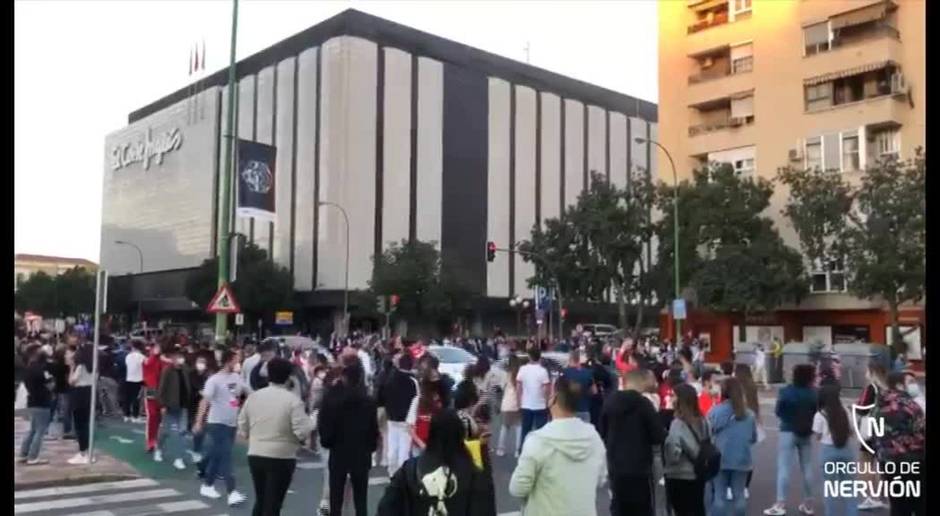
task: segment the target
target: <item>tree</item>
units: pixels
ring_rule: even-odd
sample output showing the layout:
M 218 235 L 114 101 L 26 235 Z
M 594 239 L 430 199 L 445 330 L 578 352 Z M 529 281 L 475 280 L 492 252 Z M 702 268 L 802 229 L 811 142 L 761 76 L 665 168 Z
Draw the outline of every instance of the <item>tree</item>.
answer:
M 926 156 L 922 149 L 916 149 L 914 158 L 903 162 L 894 157 L 880 159 L 865 170 L 858 181 L 849 181 L 837 171 L 783 169 L 778 173 L 779 180 L 790 188 L 790 195 L 783 212 L 790 220 L 799 237 L 802 249 L 810 260 L 825 266 L 835 260 L 843 260 L 846 269 L 848 291 L 863 299 L 881 299 L 888 305 L 891 327 L 890 343 L 897 352 L 904 352 L 906 347 L 897 323 L 901 304 L 923 300 L 925 293 L 926 243 Z
M 694 171 L 692 181 L 679 184 L 680 264 L 683 281 L 694 293 L 699 305 L 722 311 L 738 312 L 745 316 L 758 311 L 767 311 L 789 301 L 799 301 L 806 291 L 806 282 L 800 254 L 783 243 L 771 220 L 761 215 L 769 206 L 773 185 L 765 179 L 742 178 L 728 163 Z M 661 184 L 658 198 L 659 208 L 666 215 L 656 227 L 661 245 L 660 258 L 656 270 L 656 286 L 665 298 L 672 297 L 672 255 L 674 247 L 672 206 L 674 190 Z
M 250 324 L 257 319 L 272 319 L 274 311 L 292 308 L 294 303 L 293 279 L 289 270 L 269 260 L 266 252 L 253 243 L 240 246 L 238 260 L 236 281 L 231 284 L 234 295 Z M 204 261 L 200 267 L 188 280 L 186 290 L 189 298 L 202 307 L 206 307 L 217 290 L 217 279 L 218 263 L 216 257 Z
M 82 267 L 75 267 L 55 277 L 49 275 L 41 271 L 34 274 L 21 284 L 14 297 L 15 308 L 21 312 L 30 311 L 46 317 L 74 316 L 93 313 L 95 301 L 96 279 L 93 273 Z
M 654 191 L 642 177 L 637 177 L 628 189 L 619 189 L 603 176 L 592 171 L 590 188 L 579 196 L 577 204 L 571 207 L 559 218 L 546 220 L 544 229 L 536 225 L 532 230 L 530 239 L 520 244 L 520 250 L 536 255 L 536 274 L 528 280 L 529 286 L 554 284 L 556 277 L 565 298 L 596 302 L 604 301 L 612 288 L 618 307 L 619 323 L 622 329 L 627 327 L 626 300 L 640 297 L 642 307 L 644 296 L 634 296 L 644 290 L 642 255 L 652 233 L 649 217 Z M 641 309 L 638 313 L 638 325 L 643 313 Z

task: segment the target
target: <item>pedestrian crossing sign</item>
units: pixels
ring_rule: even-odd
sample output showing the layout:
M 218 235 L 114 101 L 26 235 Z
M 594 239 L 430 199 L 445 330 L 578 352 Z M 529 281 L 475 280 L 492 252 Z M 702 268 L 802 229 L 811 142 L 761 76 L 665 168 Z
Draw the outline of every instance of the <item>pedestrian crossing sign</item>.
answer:
M 210 302 L 207 308 L 208 313 L 237 313 L 241 311 L 239 306 L 232 292 L 227 284 L 223 284 L 219 289 Z

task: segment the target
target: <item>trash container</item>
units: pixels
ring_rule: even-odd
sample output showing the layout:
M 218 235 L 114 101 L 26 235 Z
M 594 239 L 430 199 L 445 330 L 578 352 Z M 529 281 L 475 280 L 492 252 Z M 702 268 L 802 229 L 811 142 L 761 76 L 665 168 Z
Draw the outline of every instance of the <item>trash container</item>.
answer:
M 866 384 L 865 375 L 870 361 L 882 359 L 886 354 L 886 349 L 884 345 L 869 343 L 845 343 L 833 345 L 835 352 L 839 355 L 841 364 L 841 375 L 840 382 L 843 387 L 857 389 L 864 388 Z

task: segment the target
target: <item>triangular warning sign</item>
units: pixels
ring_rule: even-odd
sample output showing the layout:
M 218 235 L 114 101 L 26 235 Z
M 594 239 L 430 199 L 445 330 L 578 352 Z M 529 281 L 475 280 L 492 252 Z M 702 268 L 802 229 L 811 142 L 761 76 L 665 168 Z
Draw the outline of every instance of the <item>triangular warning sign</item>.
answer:
M 236 313 L 240 312 L 240 308 L 232 292 L 227 284 L 223 284 L 219 289 L 210 302 L 207 308 L 208 313 Z

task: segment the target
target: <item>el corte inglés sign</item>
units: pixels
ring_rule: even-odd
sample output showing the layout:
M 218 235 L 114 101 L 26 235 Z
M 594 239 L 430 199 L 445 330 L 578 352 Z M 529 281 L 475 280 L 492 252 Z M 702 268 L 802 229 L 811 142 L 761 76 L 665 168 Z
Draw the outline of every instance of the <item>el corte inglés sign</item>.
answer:
M 128 142 L 114 146 L 110 152 L 112 170 L 116 171 L 135 163 L 142 163 L 144 170 L 148 170 L 153 159 L 157 165 L 162 165 L 164 155 L 180 148 L 182 143 L 182 134 L 180 128 L 174 128 L 157 134 L 154 139 L 152 129 L 148 128 L 145 139 L 135 142 Z

